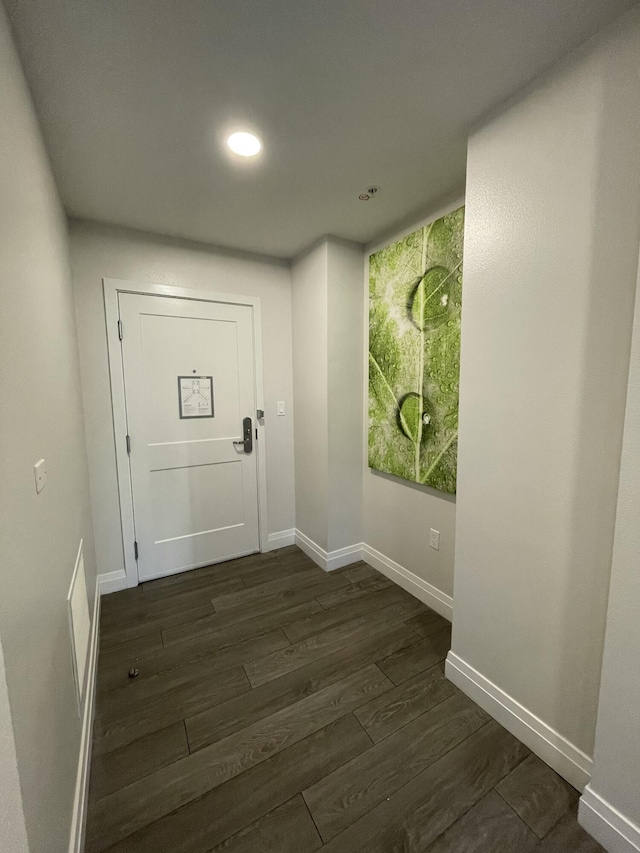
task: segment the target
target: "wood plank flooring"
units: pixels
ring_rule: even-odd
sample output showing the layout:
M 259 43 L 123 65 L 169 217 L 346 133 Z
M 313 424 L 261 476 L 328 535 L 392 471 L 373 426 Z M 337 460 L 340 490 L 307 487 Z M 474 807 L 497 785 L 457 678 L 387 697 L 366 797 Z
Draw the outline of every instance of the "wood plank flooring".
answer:
M 103 599 L 97 701 L 86 842 L 86 853 L 240 853 L 325 851 L 329 853 L 419 853 L 602 853 L 602 849 L 576 824 L 577 792 L 444 678 L 443 662 L 450 644 L 450 623 L 362 562 L 327 575 L 298 549 L 291 547 L 151 582 Z M 127 677 L 131 666 L 140 670 L 135 680 Z

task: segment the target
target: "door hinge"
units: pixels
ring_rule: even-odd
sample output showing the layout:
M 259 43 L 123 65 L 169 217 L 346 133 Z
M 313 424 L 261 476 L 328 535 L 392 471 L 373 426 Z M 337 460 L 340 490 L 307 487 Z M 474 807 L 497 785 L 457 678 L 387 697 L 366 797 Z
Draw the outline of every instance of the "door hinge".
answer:
M 118 330 L 119 340 L 123 341 L 123 331 L 122 322 L 120 319 L 117 321 L 118 325 Z
M 136 561 L 138 560 L 139 554 L 138 544 L 137 541 L 134 541 L 134 553 Z
M 132 453 L 131 452 L 131 442 L 130 437 L 127 433 L 126 438 L 126 449 L 128 454 Z

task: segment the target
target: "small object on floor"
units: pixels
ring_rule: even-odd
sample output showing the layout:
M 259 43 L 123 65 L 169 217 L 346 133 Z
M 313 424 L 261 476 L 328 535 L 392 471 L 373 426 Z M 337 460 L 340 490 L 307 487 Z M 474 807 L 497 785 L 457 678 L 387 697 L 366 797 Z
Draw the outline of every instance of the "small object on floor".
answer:
M 131 679 L 136 678 L 139 674 L 139 669 L 137 668 L 132 667 L 129 671 L 127 676 Z

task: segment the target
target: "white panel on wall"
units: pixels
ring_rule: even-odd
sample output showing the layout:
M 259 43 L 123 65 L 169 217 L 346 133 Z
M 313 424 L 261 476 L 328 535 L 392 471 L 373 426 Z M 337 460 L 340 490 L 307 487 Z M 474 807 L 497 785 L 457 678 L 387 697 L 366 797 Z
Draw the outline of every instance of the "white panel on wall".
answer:
M 79 712 L 81 710 L 84 696 L 85 675 L 91 627 L 91 622 L 88 604 L 83 552 L 83 543 L 81 539 L 68 595 L 69 621 L 74 677 L 76 685 Z

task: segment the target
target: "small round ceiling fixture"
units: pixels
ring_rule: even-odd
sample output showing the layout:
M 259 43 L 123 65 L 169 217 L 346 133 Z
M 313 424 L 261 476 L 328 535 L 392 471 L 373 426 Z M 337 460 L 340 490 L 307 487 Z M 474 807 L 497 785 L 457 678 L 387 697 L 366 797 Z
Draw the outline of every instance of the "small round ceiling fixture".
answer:
M 244 157 L 252 157 L 258 154 L 262 148 L 262 144 L 259 138 L 255 135 L 251 133 L 243 131 L 239 131 L 231 134 L 227 139 L 227 146 L 235 153 Z
M 369 186 L 366 191 L 361 193 L 358 197 L 360 201 L 367 201 L 372 199 L 379 190 L 378 186 Z

